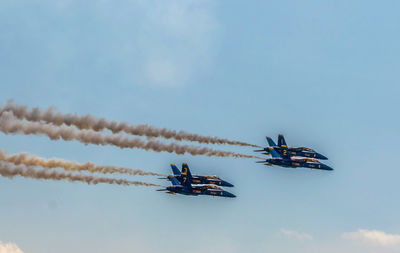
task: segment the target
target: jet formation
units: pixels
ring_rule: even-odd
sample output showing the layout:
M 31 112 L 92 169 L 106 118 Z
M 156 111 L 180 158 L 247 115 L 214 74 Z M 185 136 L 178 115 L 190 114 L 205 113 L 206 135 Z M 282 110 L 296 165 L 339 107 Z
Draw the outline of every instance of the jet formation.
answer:
M 178 194 L 195 196 L 202 195 L 206 195 L 233 198 L 236 196 L 220 187 L 232 187 L 234 185 L 216 176 L 200 175 L 192 175 L 187 164 L 183 162 L 182 166 L 182 170 L 180 171 L 175 164 L 170 164 L 173 174 L 167 176 L 159 179 L 168 179 L 172 184 L 172 185 L 156 191 L 164 191 L 169 194 Z M 278 145 L 269 137 L 266 137 L 269 146 L 259 150 L 255 150 L 255 152 L 261 152 L 265 155 L 271 155 L 271 157 L 261 161 L 257 161 L 257 163 L 262 163 L 269 166 L 275 166 L 294 168 L 302 167 L 306 168 L 324 170 L 334 170 L 327 165 L 320 162 L 319 160 L 327 160 L 327 157 L 310 148 L 304 147 L 288 147 L 283 135 L 279 134 L 278 139 Z
M 261 150 L 255 150 L 255 152 L 263 152 L 262 154 L 273 156 L 263 161 L 259 161 L 256 163 L 262 163 L 269 166 L 278 165 L 276 166 L 295 168 L 299 167 L 303 167 L 313 169 L 328 170 L 332 170 L 334 169 L 325 164 L 321 163 L 318 159 L 325 160 L 329 159 L 327 157 L 317 152 L 312 149 L 305 147 L 288 147 L 282 134 L 278 135 L 278 144 L 277 146 L 270 137 L 266 137 L 268 142 L 269 146 Z
M 224 190 L 216 185 L 229 187 L 233 187 L 233 185 L 215 176 L 192 175 L 188 166 L 186 163 L 182 163 L 182 172 L 173 164 L 170 165 L 174 175 L 168 175 L 167 179 L 173 184 L 163 189 L 156 190 L 159 191 L 165 191 L 169 194 L 179 194 L 196 196 L 201 195 L 207 195 L 233 198 L 237 196 L 229 192 Z

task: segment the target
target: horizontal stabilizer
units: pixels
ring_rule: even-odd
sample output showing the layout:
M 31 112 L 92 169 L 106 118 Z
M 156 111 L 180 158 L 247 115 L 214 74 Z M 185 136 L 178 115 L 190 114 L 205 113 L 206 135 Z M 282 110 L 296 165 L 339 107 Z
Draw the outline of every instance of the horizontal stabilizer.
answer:
M 271 153 L 272 157 L 273 157 L 277 158 L 281 156 L 276 152 L 274 148 L 270 147 L 268 148 L 270 153 Z
M 263 149 L 261 150 L 254 150 L 254 152 L 264 152 L 266 150 Z
M 181 185 L 181 184 L 177 179 L 176 177 L 170 177 L 169 179 L 173 185 Z

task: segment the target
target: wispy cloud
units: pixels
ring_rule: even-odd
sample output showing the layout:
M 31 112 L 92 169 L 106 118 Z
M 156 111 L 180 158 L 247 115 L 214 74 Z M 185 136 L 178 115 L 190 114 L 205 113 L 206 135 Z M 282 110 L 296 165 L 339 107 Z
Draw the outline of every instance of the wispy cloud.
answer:
M 301 233 L 293 230 L 281 229 L 281 234 L 282 234 L 288 237 L 294 238 L 300 240 L 312 240 L 313 238 L 313 236 L 309 234 L 305 233 Z
M 400 234 L 391 234 L 376 230 L 371 230 L 359 229 L 358 231 L 352 232 L 346 232 L 342 234 L 342 238 L 356 241 L 360 241 L 367 244 L 385 247 L 395 247 L 400 249 Z
M 213 54 L 215 47 L 215 41 L 218 36 L 217 30 L 218 24 L 215 15 L 214 4 L 210 1 L 172 0 L 174 1 L 145 1 L 140 5 L 143 9 L 142 30 L 139 35 L 141 39 L 139 45 L 143 52 L 143 72 L 147 81 L 151 84 L 166 86 L 174 86 L 181 85 L 190 79 L 195 72 L 198 72 L 205 68 L 212 59 Z
M 193 82 L 197 76 L 201 76 L 213 67 L 213 61 L 218 49 L 221 26 L 218 20 L 216 2 L 209 0 L 173 0 L 167 1 L 145 0 L 117 1 L 105 0 L 93 2 L 84 2 L 75 0 L 61 1 L 30 1 L 24 10 L 15 16 L 3 17 L 18 20 L 10 30 L 10 34 L 4 37 L 8 57 L 16 62 L 23 61 L 33 73 L 45 73 L 32 82 L 52 87 L 54 82 L 63 83 L 81 82 L 91 87 L 89 81 L 99 83 L 96 85 L 119 85 L 125 88 L 137 84 L 155 87 L 179 87 Z M 10 0 L 3 13 L 8 13 L 19 4 Z M 40 3 L 42 12 L 35 11 L 35 5 Z M 10 65 L 16 69 L 21 69 L 20 65 Z M 36 57 L 36 53 L 42 56 Z
M 14 243 L 4 243 L 0 241 L 0 253 L 23 253 L 23 251 Z

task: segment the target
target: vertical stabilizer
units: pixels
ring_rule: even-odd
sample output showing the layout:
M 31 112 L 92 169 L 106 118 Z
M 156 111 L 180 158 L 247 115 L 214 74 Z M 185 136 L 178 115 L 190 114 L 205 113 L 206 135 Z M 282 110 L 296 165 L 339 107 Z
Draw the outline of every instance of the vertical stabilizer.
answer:
M 187 164 L 188 163 L 183 163 L 182 165 L 182 169 L 181 173 L 182 177 L 182 184 L 187 186 L 191 186 L 192 180 L 192 176 L 189 168 Z
M 267 141 L 269 145 L 269 146 L 274 147 L 272 146 L 277 146 L 273 140 L 269 137 L 266 137 Z
M 286 148 L 287 146 L 283 135 L 281 134 L 279 134 L 278 137 L 278 144 L 280 147 L 284 147 Z
M 177 176 L 181 174 L 181 173 L 175 164 L 172 164 L 170 165 L 174 175 Z

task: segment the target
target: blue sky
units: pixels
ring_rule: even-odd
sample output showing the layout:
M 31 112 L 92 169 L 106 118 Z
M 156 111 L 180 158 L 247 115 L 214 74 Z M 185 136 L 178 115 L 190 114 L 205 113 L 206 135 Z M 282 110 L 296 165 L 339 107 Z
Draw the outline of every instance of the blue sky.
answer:
M 51 141 L 45 137 L 0 134 L 1 147 L 12 153 L 25 151 L 45 157 L 56 157 L 82 162 L 138 168 L 169 174 L 169 164 L 187 162 L 194 173 L 216 174 L 236 185 L 231 191 L 239 197 L 235 199 L 175 196 L 155 192 L 153 188 L 102 185 L 92 186 L 78 183 L 42 181 L 20 178 L 12 179 L 0 178 L 0 249 L 8 247 L 9 252 L 60 252 L 173 252 L 180 250 L 220 252 L 398 252 L 400 248 L 400 205 L 396 198 L 399 191 L 399 116 L 400 22 L 398 1 L 255 1 L 251 2 L 181 1 L 21 1 L 0 1 L 0 100 L 3 105 L 11 97 L 16 103 L 45 108 L 53 106 L 66 113 L 91 114 L 113 120 L 164 127 L 265 145 L 265 135 L 276 137 L 278 133 L 285 134 L 289 146 L 310 146 L 330 158 L 328 164 L 336 169 L 332 172 L 266 167 L 248 159 L 218 158 L 151 152 L 85 145 L 77 142 Z M 212 146 L 218 148 L 251 154 L 252 148 Z M 126 178 L 158 182 L 155 178 Z

